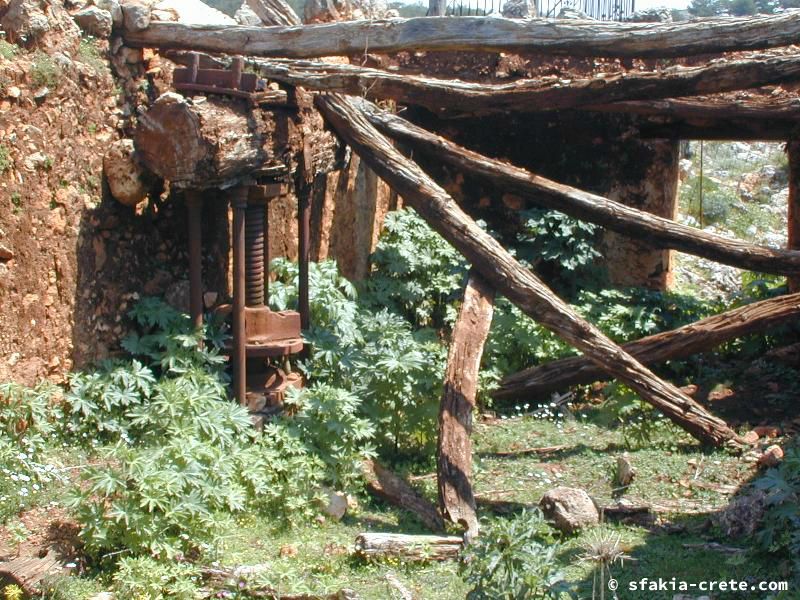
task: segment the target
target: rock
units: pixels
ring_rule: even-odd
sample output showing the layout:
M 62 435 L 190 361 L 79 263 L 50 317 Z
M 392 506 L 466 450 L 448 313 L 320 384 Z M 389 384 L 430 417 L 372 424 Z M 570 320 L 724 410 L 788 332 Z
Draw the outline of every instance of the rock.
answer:
M 341 492 L 340 492 L 330 490 L 326 491 L 327 499 L 327 504 L 323 509 L 324 513 L 336 521 L 340 521 L 344 516 L 348 508 L 348 503 L 347 496 Z
M 234 18 L 238 24 L 248 26 L 262 26 L 262 21 L 256 14 L 244 1 L 234 15 Z
M 116 596 L 111 592 L 102 592 L 98 594 L 94 595 L 88 600 L 115 600 Z
M 15 86 L 10 86 L 6 91 L 6 96 L 13 99 L 18 99 L 21 95 L 21 91 L 19 87 Z
M 13 251 L 4 245 L 0 243 L 0 261 L 6 261 L 11 260 L 15 257 Z
M 506 18 L 519 18 L 517 19 L 531 18 L 535 17 L 537 13 L 536 5 L 528 0 L 507 0 L 503 5 L 501 11 L 502 16 Z
M 615 482 L 618 487 L 628 487 L 632 482 L 636 474 L 636 471 L 631 462 L 629 456 L 625 453 L 617 458 L 616 480 Z
M 2 27 L 11 42 L 31 42 L 40 38 L 51 29 L 51 24 L 45 12 L 45 3 L 37 0 L 11 0 L 8 5 L 8 9 L 2 19 Z
M 545 493 L 539 504 L 545 517 L 554 523 L 555 527 L 565 533 L 572 533 L 587 526 L 599 524 L 599 511 L 590 497 L 584 490 L 566 487 L 557 487 Z
M 637 22 L 641 23 L 652 22 L 659 22 L 666 23 L 673 22 L 672 12 L 669 8 L 663 7 L 655 7 L 640 10 L 633 13 L 627 20 L 631 22 Z
M 121 5 L 124 21 L 124 28 L 130 31 L 140 31 L 145 29 L 149 26 L 151 18 L 151 9 L 150 5 L 140 0 L 128 0 Z
M 190 282 L 187 280 L 181 280 L 174 283 L 168 287 L 164 295 L 164 300 L 172 307 L 181 312 L 189 312 L 190 306 Z
M 781 430 L 779 427 L 771 426 L 757 426 L 752 430 L 761 438 L 773 438 L 777 437 L 781 435 Z
M 766 505 L 766 494 L 759 490 L 755 490 L 750 493 L 735 498 L 722 510 L 712 518 L 714 524 L 720 528 L 725 535 L 729 537 L 750 536 L 754 534 L 758 527 L 764 514 Z
M 396 9 L 388 9 L 385 14 L 385 18 L 388 19 L 400 18 L 400 14 L 398 10 Z
M 96 0 L 95 4 L 99 8 L 106 11 L 111 15 L 113 26 L 120 27 L 124 24 L 124 15 L 120 4 L 118 0 Z
M 596 19 L 594 19 L 584 12 L 574 8 L 566 7 L 561 10 L 556 18 L 561 19 L 586 20 L 592 21 Z
M 47 156 L 41 152 L 35 152 L 24 159 L 23 163 L 26 170 L 30 172 L 34 171 L 38 168 L 45 166 L 49 160 Z
M 122 139 L 111 144 L 103 159 L 103 171 L 108 183 L 112 196 L 121 203 L 127 206 L 134 206 L 146 199 L 153 179 L 136 158 L 134 143 L 132 139 Z
M 123 45 L 119 50 L 117 54 L 121 60 L 122 60 L 127 64 L 139 64 L 144 61 L 142 49 L 128 47 Z
M 758 460 L 758 465 L 768 467 L 776 467 L 783 459 L 784 453 L 781 447 L 776 445 L 773 445 L 768 447 Z
M 39 103 L 43 102 L 46 99 L 50 92 L 50 89 L 45 86 L 40 88 L 34 92 L 33 97 L 36 102 Z
M 111 33 L 113 25 L 113 19 L 111 13 L 96 6 L 87 6 L 73 15 L 74 20 L 78 25 L 86 34 L 105 39 L 109 37 Z

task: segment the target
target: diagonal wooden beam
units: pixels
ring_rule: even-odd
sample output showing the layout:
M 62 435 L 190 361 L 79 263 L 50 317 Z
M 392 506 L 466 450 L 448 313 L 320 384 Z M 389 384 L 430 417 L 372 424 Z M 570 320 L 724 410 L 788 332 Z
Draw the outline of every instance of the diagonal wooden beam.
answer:
M 717 445 L 739 438 L 721 419 L 712 415 L 673 385 L 661 380 L 573 310 L 528 269 L 519 264 L 514 257 L 458 207 L 454 200 L 413 162 L 401 154 L 366 118 L 353 102 L 341 95 L 316 96 L 315 103 L 328 123 L 375 172 L 401 196 L 435 230 L 459 251 L 492 287 L 505 296 L 525 313 L 581 351 L 594 363 L 636 391 L 640 396 L 701 441 Z

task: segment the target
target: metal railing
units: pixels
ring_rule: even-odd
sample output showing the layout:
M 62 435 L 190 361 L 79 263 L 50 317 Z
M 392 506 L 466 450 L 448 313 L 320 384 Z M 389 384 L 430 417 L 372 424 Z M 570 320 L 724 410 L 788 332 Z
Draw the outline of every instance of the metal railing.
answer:
M 545 18 L 557 18 L 563 9 L 571 9 L 581 12 L 594 19 L 606 21 L 622 21 L 633 15 L 635 0 L 536 0 L 538 15 Z M 501 14 L 503 6 L 506 0 L 448 0 L 446 12 L 447 16 L 485 16 Z

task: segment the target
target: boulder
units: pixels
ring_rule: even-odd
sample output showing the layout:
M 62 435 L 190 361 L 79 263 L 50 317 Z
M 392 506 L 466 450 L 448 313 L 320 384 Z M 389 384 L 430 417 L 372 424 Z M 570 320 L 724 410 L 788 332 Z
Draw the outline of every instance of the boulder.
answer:
M 767 496 L 763 491 L 755 490 L 744 495 L 735 498 L 722 510 L 713 517 L 712 521 L 728 537 L 752 536 L 760 524 L 766 509 Z
M 572 533 L 588 526 L 599 524 L 600 517 L 597 507 L 586 491 L 580 489 L 565 487 L 557 487 L 545 493 L 539 504 L 545 517 L 553 523 L 556 528 L 565 533 Z
M 238 24 L 246 26 L 261 26 L 263 23 L 256 13 L 255 13 L 244 1 L 234 15 L 234 19 Z
M 145 2 L 138 0 L 129 0 L 120 5 L 123 13 L 124 28 L 130 31 L 140 31 L 145 29 L 149 26 L 151 19 L 151 6 Z
M 2 19 L 2 28 L 10 42 L 19 43 L 35 42 L 51 30 L 50 20 L 45 12 L 47 5 L 37 0 L 11 0 Z
M 659 22 L 666 23 L 673 22 L 672 11 L 666 7 L 655 7 L 635 11 L 627 20 L 631 22 L 637 22 L 641 23 L 652 22 Z
M 112 18 L 113 25 L 116 27 L 121 27 L 124 23 L 124 15 L 119 0 L 96 0 L 95 5 L 101 9 L 109 12 Z
M 627 453 L 625 453 L 617 458 L 616 479 L 616 485 L 623 488 L 628 487 L 632 482 L 636 474 L 636 470 L 633 466 Z
M 75 21 L 78 25 L 86 34 L 100 38 L 108 38 L 111 33 L 113 25 L 113 19 L 110 12 L 99 8 L 95 6 L 87 6 L 73 15 Z
M 113 197 L 121 203 L 127 206 L 133 206 L 146 199 L 152 183 L 152 177 L 138 161 L 135 156 L 134 142 L 130 139 L 122 139 L 111 144 L 103 159 L 103 170 Z
M 758 459 L 758 465 L 766 467 L 776 467 L 783 459 L 784 453 L 781 447 L 777 445 L 770 445 Z
M 346 513 L 348 508 L 348 499 L 346 495 L 341 492 L 330 490 L 325 491 L 327 504 L 323 508 L 324 513 L 336 521 L 340 521 Z
M 538 15 L 535 3 L 528 0 L 507 0 L 503 5 L 501 11 L 502 16 L 506 18 L 519 18 L 517 19 L 532 18 Z

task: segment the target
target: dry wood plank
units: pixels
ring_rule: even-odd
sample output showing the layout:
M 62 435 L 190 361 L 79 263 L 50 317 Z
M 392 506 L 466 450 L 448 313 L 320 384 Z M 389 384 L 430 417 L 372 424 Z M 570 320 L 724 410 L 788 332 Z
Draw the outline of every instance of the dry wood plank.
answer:
M 279 25 L 294 26 L 301 25 L 302 21 L 292 8 L 288 4 L 282 0 L 245 0 L 248 6 L 261 20 L 266 25 Z
M 446 51 L 535 52 L 539 54 L 627 57 L 673 57 L 785 46 L 796 43 L 800 36 L 800 13 L 788 12 L 778 15 L 742 18 L 720 18 L 672 23 L 625 23 L 535 19 L 530 20 L 476 17 L 447 18 L 421 17 L 407 19 L 367 20 L 288 27 L 267 27 L 196 25 L 153 21 L 143 31 L 123 31 L 126 45 L 170 49 L 191 49 L 221 53 L 294 58 L 307 58 L 353 54 L 432 50 Z
M 0 564 L 0 582 L 9 582 L 18 586 L 28 595 L 32 597 L 39 595 L 39 587 L 41 582 L 45 577 L 62 571 L 64 566 L 56 552 L 50 551 L 43 558 L 22 556 L 10 561 Z
M 757 96 L 749 98 L 730 100 L 724 97 L 703 96 L 676 99 L 670 98 L 642 101 L 625 101 L 608 104 L 590 105 L 581 108 L 598 112 L 621 112 L 643 116 L 698 121 L 726 121 L 744 119 L 779 121 L 783 120 L 795 123 L 800 116 L 800 103 L 799 99 L 779 100 Z
M 387 533 L 374 533 L 369 532 L 359 534 L 355 541 L 355 551 L 357 555 L 363 558 L 377 559 L 382 558 L 399 558 L 407 560 L 445 560 L 457 558 L 463 545 L 463 541 L 459 536 L 412 535 Z
M 390 503 L 413 513 L 429 528 L 434 531 L 444 531 L 444 521 L 434 505 L 426 499 L 402 478 L 389 470 L 376 461 L 372 460 L 365 460 L 363 465 L 367 483 L 367 488 L 369 492 Z
M 490 285 L 542 325 L 581 351 L 600 367 L 627 384 L 666 416 L 703 442 L 718 445 L 738 438 L 725 422 L 712 415 L 670 383 L 663 381 L 619 347 L 594 326 L 583 319 L 529 270 L 516 261 L 514 257 L 458 207 L 457 203 L 413 162 L 396 150 L 388 139 L 373 127 L 352 101 L 338 95 L 316 96 L 315 102 L 328 123 L 375 172 L 385 181 L 434 229 L 465 257 Z
M 775 57 L 769 58 L 736 60 L 695 67 L 677 66 L 655 72 L 633 72 L 570 81 L 562 78 L 526 79 L 504 84 L 475 83 L 404 74 L 352 65 L 323 63 L 311 61 L 266 61 L 258 63 L 262 76 L 288 84 L 303 86 L 308 89 L 336 92 L 376 99 L 392 99 L 399 103 L 423 106 L 435 112 L 446 110 L 483 114 L 512 111 L 524 112 L 551 111 L 623 101 L 649 100 L 725 92 L 796 80 L 800 77 L 800 57 Z
M 476 402 L 479 369 L 485 343 L 490 330 L 493 312 L 494 291 L 476 272 L 471 272 L 465 289 L 463 302 L 454 327 L 449 351 L 439 414 L 439 432 L 437 452 L 439 506 L 442 514 L 452 522 L 462 525 L 466 531 L 465 536 L 470 539 L 478 535 L 479 526 L 472 486 L 472 446 L 471 441 L 472 417 Z
M 796 293 L 758 302 L 725 312 L 670 331 L 650 336 L 622 345 L 623 349 L 644 364 L 652 364 L 685 357 L 708 350 L 733 339 L 753 333 L 763 332 L 772 327 L 799 321 L 800 317 L 800 294 Z M 608 374 L 583 357 L 570 357 L 527 369 L 504 378 L 492 395 L 496 400 L 506 400 L 518 398 L 535 399 L 547 399 L 550 393 L 575 385 L 608 379 Z
M 411 146 L 416 150 L 425 152 L 474 176 L 483 178 L 505 191 L 515 193 L 537 205 L 555 209 L 580 219 L 598 224 L 618 233 L 645 241 L 655 247 L 671 248 L 737 267 L 767 273 L 785 274 L 800 273 L 800 252 L 763 247 L 699 230 L 545 178 L 501 161 L 485 157 L 429 132 L 395 115 L 382 111 L 366 101 L 356 101 L 374 126 L 389 136 Z

